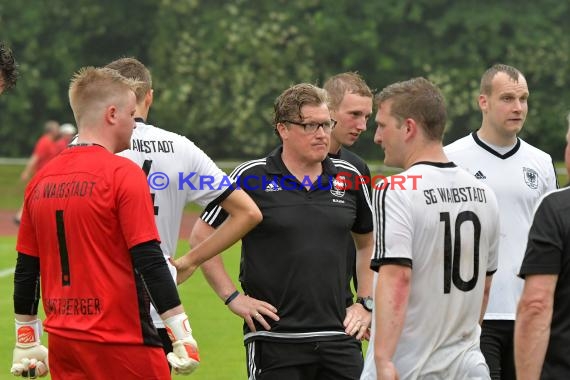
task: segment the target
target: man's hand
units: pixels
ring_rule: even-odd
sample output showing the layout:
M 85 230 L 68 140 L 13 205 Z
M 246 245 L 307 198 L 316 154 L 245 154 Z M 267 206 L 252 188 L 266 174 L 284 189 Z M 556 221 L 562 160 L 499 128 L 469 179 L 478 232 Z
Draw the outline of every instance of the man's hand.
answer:
M 11 373 L 15 376 L 22 376 L 26 378 L 33 378 L 46 376 L 49 372 L 48 365 L 48 349 L 40 343 L 40 337 L 42 332 L 41 321 L 37 319 L 29 322 L 25 322 L 15 321 L 16 327 L 16 346 L 13 352 L 13 363 L 11 369 Z
M 359 340 L 366 339 L 370 339 L 370 333 L 369 329 L 371 325 L 372 313 L 364 309 L 363 305 L 356 303 L 347 308 L 346 316 L 344 320 L 343 324 L 345 328 L 345 332 L 349 335 L 355 336 L 355 338 Z
M 199 356 L 197 343 L 192 335 L 192 331 L 186 313 L 181 313 L 164 320 L 164 323 L 169 336 L 173 343 L 173 352 L 167 354 L 167 358 L 173 369 L 176 374 L 187 375 L 192 373 L 199 365 L 200 360 Z
M 190 257 L 192 250 L 186 254 L 178 259 L 169 258 L 169 262 L 176 268 L 177 274 L 176 280 L 177 286 L 181 284 L 189 278 L 194 272 L 197 268 L 197 266 L 190 264 Z
M 277 309 L 272 305 L 268 303 L 242 294 L 240 294 L 227 305 L 233 313 L 243 318 L 250 330 L 254 332 L 257 331 L 254 322 L 255 319 L 265 330 L 270 330 L 271 327 L 265 318 L 269 318 L 275 321 L 279 321 L 279 317 L 277 314 Z

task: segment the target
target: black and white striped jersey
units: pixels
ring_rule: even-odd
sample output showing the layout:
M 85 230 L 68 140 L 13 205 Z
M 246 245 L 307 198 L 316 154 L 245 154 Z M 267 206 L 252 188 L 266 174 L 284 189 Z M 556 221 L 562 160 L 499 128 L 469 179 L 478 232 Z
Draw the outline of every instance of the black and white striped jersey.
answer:
M 460 139 L 444 148 L 446 154 L 449 159 L 465 169 L 482 182 L 490 186 L 494 192 L 501 207 L 500 218 L 500 250 L 498 270 L 494 277 L 485 319 L 515 320 L 517 304 L 521 294 L 524 282 L 517 275 L 523 257 L 534 208 L 542 195 L 557 188 L 556 175 L 551 156 L 519 139 L 513 148 L 505 152 L 500 153 L 484 142 L 474 133 Z
M 403 329 L 393 359 L 402 379 L 422 378 L 427 374 L 442 373 L 438 369 L 454 368 L 454 363 L 475 345 L 478 347 L 480 329 L 478 323 L 482 302 L 486 275 L 493 273 L 497 267 L 498 229 L 498 206 L 494 195 L 490 188 L 453 163 L 419 162 L 400 174 L 392 176 L 373 186 L 373 199 L 375 234 L 375 248 L 370 267 L 377 271 L 383 265 L 404 265 L 412 268 L 410 294 Z M 374 352 L 375 326 L 366 357 L 363 378 L 375 378 Z M 455 379 L 464 377 L 450 373 L 438 378 Z M 382 276 L 375 275 L 375 282 L 382 282 Z

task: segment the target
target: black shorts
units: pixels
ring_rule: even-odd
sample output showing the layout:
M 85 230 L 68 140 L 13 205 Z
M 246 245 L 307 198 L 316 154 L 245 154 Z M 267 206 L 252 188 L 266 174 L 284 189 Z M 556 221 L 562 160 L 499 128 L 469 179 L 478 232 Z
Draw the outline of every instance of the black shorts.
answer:
M 514 320 L 484 320 L 482 326 L 482 331 L 480 339 L 480 346 L 490 371 L 491 380 L 515 380 L 516 378 L 514 359 L 514 347 L 513 343 L 514 333 Z
M 248 370 L 249 380 L 359 380 L 363 366 L 363 358 L 361 348 L 361 343 L 351 336 L 339 336 L 339 340 L 312 342 L 273 342 L 257 340 L 246 344 L 246 355 Z

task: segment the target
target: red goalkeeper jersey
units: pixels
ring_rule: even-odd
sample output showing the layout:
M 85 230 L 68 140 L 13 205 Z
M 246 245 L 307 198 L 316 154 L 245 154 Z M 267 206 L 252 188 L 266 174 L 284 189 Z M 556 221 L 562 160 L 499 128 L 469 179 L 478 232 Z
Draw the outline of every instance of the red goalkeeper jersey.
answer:
M 44 169 L 35 176 L 26 189 L 23 215 L 18 235 L 17 250 L 22 253 L 39 257 L 43 306 L 46 314 L 45 329 L 50 333 L 71 339 L 115 343 L 161 345 L 149 315 L 148 295 L 134 269 L 129 249 L 138 244 L 159 239 L 154 219 L 153 208 L 145 176 L 141 169 L 129 160 L 115 155 L 99 145 L 69 147 L 48 163 Z

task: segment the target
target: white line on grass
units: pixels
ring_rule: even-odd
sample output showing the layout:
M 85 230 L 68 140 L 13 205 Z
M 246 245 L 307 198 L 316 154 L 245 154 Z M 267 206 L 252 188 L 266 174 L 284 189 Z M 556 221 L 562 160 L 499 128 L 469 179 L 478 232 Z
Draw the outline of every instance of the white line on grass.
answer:
M 9 269 L 4 269 L 0 270 L 0 278 L 6 277 L 14 273 L 15 269 L 16 268 L 7 268 Z

